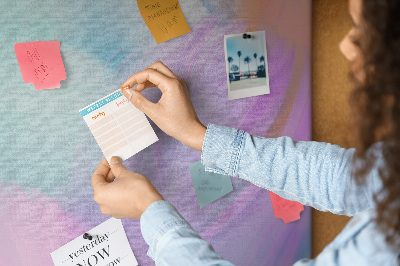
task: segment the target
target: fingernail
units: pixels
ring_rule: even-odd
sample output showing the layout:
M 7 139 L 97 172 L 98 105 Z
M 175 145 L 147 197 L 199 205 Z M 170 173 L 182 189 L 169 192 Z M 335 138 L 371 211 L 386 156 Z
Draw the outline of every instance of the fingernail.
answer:
M 110 161 L 111 164 L 117 164 L 121 163 L 121 159 L 119 157 L 115 156 L 113 156 Z
M 124 90 L 124 92 L 123 92 L 128 99 L 130 101 L 133 94 L 131 89 L 126 89 L 128 90 Z

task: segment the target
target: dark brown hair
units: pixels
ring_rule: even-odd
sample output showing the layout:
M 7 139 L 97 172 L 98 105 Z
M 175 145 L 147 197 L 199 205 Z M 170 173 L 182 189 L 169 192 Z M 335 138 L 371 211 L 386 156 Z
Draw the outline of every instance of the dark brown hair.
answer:
M 379 170 L 379 174 L 382 181 L 383 187 L 374 197 L 377 212 L 376 221 L 379 228 L 386 236 L 387 243 L 396 249 L 400 250 L 400 0 L 362 0 L 362 27 L 360 35 L 356 40 L 362 55 L 362 63 L 351 71 L 350 75 L 354 88 L 350 101 L 357 121 L 356 136 L 358 140 L 357 149 L 354 159 L 354 168 L 353 175 L 360 184 L 366 179 L 368 174 L 375 165 L 377 155 L 367 151 L 373 144 L 379 141 L 383 142 L 381 154 L 384 164 Z M 360 70 L 363 74 L 361 78 L 359 74 Z

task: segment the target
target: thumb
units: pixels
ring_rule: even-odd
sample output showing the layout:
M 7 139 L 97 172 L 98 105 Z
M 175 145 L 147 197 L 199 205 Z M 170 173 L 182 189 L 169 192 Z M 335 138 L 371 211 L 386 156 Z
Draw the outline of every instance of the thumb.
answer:
M 113 156 L 110 160 L 110 167 L 112 172 L 117 179 L 120 178 L 122 173 L 126 170 L 127 170 L 123 164 L 122 165 L 122 160 L 118 157 L 117 156 Z
M 131 89 L 125 89 L 123 92 L 124 96 L 129 99 L 132 104 L 141 111 L 148 115 L 149 111 L 153 108 L 155 104 L 151 102 L 146 98 L 139 92 L 135 90 Z

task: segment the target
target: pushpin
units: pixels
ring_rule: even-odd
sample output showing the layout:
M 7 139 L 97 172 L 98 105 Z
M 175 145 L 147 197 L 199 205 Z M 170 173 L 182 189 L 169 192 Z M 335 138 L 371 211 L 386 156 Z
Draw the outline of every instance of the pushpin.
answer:
M 84 239 L 92 240 L 92 238 L 93 238 L 90 234 L 87 233 L 83 234 L 83 236 Z
M 249 34 L 244 33 L 243 36 L 244 39 L 250 39 L 251 37 L 251 35 Z

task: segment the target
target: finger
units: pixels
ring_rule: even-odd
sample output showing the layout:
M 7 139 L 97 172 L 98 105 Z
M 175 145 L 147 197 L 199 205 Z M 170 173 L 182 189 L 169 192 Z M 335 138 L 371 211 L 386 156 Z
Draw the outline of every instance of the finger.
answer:
M 112 217 L 118 219 L 128 218 L 128 217 L 121 215 L 117 215 L 113 214 Z
M 105 206 L 100 205 L 100 212 L 105 215 L 111 215 L 111 213 L 108 208 L 104 207 Z
M 174 79 L 173 79 L 154 69 L 149 68 L 145 70 L 137 73 L 128 78 L 121 86 L 121 88 L 128 86 L 131 88 L 136 85 L 142 83 L 150 82 L 155 85 L 154 86 L 159 88 L 163 93 L 172 85 L 173 85 Z
M 122 175 L 124 171 L 128 171 L 122 163 L 122 161 L 119 157 L 115 156 L 113 156 L 110 160 L 111 171 L 112 171 L 114 175 L 117 179 L 122 177 Z
M 132 89 L 128 89 L 123 91 L 124 96 L 137 108 L 141 111 L 145 113 L 147 115 L 152 119 L 154 111 L 157 107 L 157 104 L 153 103 L 144 97 L 141 93 L 136 91 Z
M 109 171 L 105 179 L 106 179 L 106 182 L 110 183 L 114 181 L 115 177 L 112 171 Z
M 147 68 L 149 68 L 154 69 L 163 74 L 171 78 L 173 78 L 177 79 L 178 77 L 165 65 L 160 61 L 158 61 Z
M 112 172 L 112 171 L 109 170 L 108 173 L 105 178 L 105 181 L 109 183 L 114 182 L 112 181 L 116 178 L 115 177 Z M 103 164 L 105 164 L 109 167 L 107 168 L 110 168 L 109 164 L 107 161 Z
M 107 184 L 106 179 L 106 177 L 110 171 L 110 168 L 106 159 L 103 159 L 98 166 L 95 171 L 92 177 L 92 185 L 95 191 L 99 186 L 106 184 Z
M 168 77 L 172 78 L 173 79 L 179 79 L 179 77 L 174 73 L 164 64 L 160 61 L 157 61 L 157 62 L 147 67 L 153 69 L 163 74 Z M 137 84 L 135 90 L 140 92 L 145 89 L 153 87 L 155 87 L 156 86 L 152 83 L 148 81 L 144 83 Z
M 140 92 L 148 88 L 157 87 L 154 84 L 148 81 L 144 83 L 137 84 L 135 88 L 136 91 Z
M 133 89 L 136 91 L 140 92 L 148 88 L 156 87 L 157 86 L 152 83 L 148 81 L 144 82 L 146 83 L 138 83 Z M 121 91 L 123 94 L 124 90 L 130 89 L 130 87 L 128 85 L 124 87 L 121 86 Z

